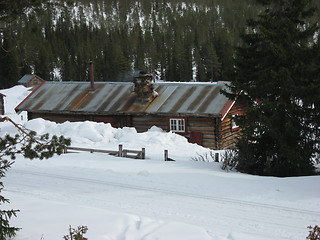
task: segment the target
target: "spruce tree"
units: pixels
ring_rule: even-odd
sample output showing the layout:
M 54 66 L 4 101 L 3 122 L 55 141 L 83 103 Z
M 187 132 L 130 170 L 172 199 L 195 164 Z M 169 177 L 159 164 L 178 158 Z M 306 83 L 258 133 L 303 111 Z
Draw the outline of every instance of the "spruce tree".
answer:
M 6 173 L 11 167 L 17 154 L 22 154 L 26 158 L 33 159 L 37 158 L 40 159 L 49 158 L 56 154 L 60 155 L 64 152 L 65 148 L 70 145 L 71 141 L 70 139 L 67 139 L 62 136 L 59 137 L 55 136 L 50 137 L 48 134 L 46 134 L 39 136 L 34 132 L 23 128 L 19 126 L 7 118 L 1 118 L 0 121 L 8 120 L 12 122 L 18 129 L 20 133 L 13 136 L 8 135 L 0 138 L 0 206 L 4 203 L 9 203 L 9 199 L 5 198 L 2 194 L 4 187 L 3 183 L 1 180 L 5 175 Z M 10 220 L 12 217 L 16 217 L 18 210 L 4 210 L 0 207 L 0 240 L 10 239 L 15 236 L 19 228 L 14 227 L 10 226 Z
M 319 157 L 319 141 L 320 137 L 319 130 L 319 71 L 319 51 L 314 40 L 315 33 L 317 29 L 316 25 L 309 24 L 308 19 L 315 13 L 310 7 L 311 0 L 259 0 L 266 8 L 256 20 L 249 20 L 247 24 L 247 32 L 242 36 L 243 46 L 237 49 L 236 62 L 236 77 L 232 82 L 230 87 L 232 94 L 228 97 L 234 97 L 242 92 L 238 97 L 239 102 L 245 106 L 247 113 L 237 118 L 238 123 L 242 129 L 242 136 L 237 144 L 238 152 L 236 159 L 238 171 L 261 175 L 286 176 L 308 175 L 313 173 L 314 169 L 313 160 Z
M 11 87 L 15 85 L 19 77 L 19 62 L 16 49 L 15 46 L 12 46 L 12 38 L 6 38 L 6 35 L 4 35 L 4 39 L 2 43 L 0 43 L 0 87 L 3 88 L 7 88 Z
M 9 18 L 13 18 L 22 14 L 28 9 L 39 6 L 43 0 L 23 0 L 25 1 L 17 0 L 1 0 L 0 3 L 0 21 L 4 19 L 5 20 L 7 20 Z

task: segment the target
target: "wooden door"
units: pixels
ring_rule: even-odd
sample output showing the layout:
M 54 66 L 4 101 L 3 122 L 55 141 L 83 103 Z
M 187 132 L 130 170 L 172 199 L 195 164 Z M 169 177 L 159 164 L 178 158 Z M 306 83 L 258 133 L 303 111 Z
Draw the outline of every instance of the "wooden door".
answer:
M 203 133 L 199 132 L 191 132 L 190 135 L 189 142 L 191 143 L 195 143 L 199 145 L 202 145 L 203 139 Z

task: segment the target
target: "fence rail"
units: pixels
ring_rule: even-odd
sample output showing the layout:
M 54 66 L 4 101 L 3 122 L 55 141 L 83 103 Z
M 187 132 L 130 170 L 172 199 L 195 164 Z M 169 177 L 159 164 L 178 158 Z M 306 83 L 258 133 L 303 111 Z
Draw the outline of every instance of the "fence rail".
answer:
M 123 145 L 119 145 L 119 147 L 118 151 L 109 150 L 97 149 L 90 148 L 74 147 L 67 147 L 65 151 L 65 153 L 67 153 L 71 151 L 84 151 L 92 153 L 96 152 L 101 153 L 105 153 L 107 154 L 116 156 L 121 157 L 137 159 L 145 159 L 145 148 L 140 149 L 142 150 L 137 150 L 123 149 Z

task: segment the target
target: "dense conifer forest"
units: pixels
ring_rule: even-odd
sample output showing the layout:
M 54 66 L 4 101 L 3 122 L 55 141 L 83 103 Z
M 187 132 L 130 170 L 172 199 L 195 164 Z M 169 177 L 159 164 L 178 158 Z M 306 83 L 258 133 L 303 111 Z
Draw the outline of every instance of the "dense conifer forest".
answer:
M 169 81 L 207 81 L 228 80 L 232 79 L 234 48 L 242 44 L 240 36 L 246 26 L 246 19 L 256 17 L 262 8 L 253 0 L 201 0 L 189 1 L 167 0 L 158 1 L 142 0 L 84 0 L 72 1 L 53 0 L 46 1 L 36 8 L 30 10 L 11 19 L 0 20 L 0 88 L 11 87 L 26 73 L 36 74 L 46 80 L 59 81 L 87 81 L 88 77 L 87 68 L 89 60 L 93 61 L 95 65 L 95 81 L 118 81 L 131 80 L 130 74 L 142 70 L 154 72 L 157 78 Z M 320 5 L 316 0 L 315 4 Z

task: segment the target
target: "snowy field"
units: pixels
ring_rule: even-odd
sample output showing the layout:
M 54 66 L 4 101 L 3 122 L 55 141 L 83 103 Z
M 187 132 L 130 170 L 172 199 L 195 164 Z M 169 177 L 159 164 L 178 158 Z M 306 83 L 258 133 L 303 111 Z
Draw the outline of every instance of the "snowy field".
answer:
M 18 156 L 15 163 L 3 180 L 5 187 L 4 196 L 11 200 L 11 204 L 1 205 L 1 208 L 20 209 L 18 217 L 12 220 L 12 225 L 23 228 L 14 240 L 53 240 L 62 239 L 68 232 L 69 224 L 73 227 L 84 225 L 89 229 L 85 236 L 90 240 L 288 240 L 304 240 L 308 234 L 307 226 L 320 225 L 320 176 L 283 178 L 253 176 L 236 172 L 224 172 L 219 163 L 192 161 L 195 156 L 208 154 L 210 150 L 187 142 L 185 138 L 172 133 L 167 133 L 155 127 L 144 133 L 137 133 L 134 128 L 116 129 L 107 124 L 88 122 L 58 124 L 40 119 L 26 122 L 26 114 L 16 115 L 13 109 L 27 94 L 27 90 L 22 86 L 0 91 L 6 95 L 5 104 L 7 116 L 40 134 L 49 133 L 72 138 L 72 146 L 117 150 L 119 144 L 130 149 L 146 148 L 146 160 L 138 160 L 115 157 L 106 154 L 90 153 L 69 153 L 46 160 L 29 160 Z M 14 134 L 17 130 L 8 122 L 2 122 L 0 126 L 0 136 L 7 134 Z M 169 150 L 169 157 L 177 161 L 163 162 L 163 153 L 165 149 Z

